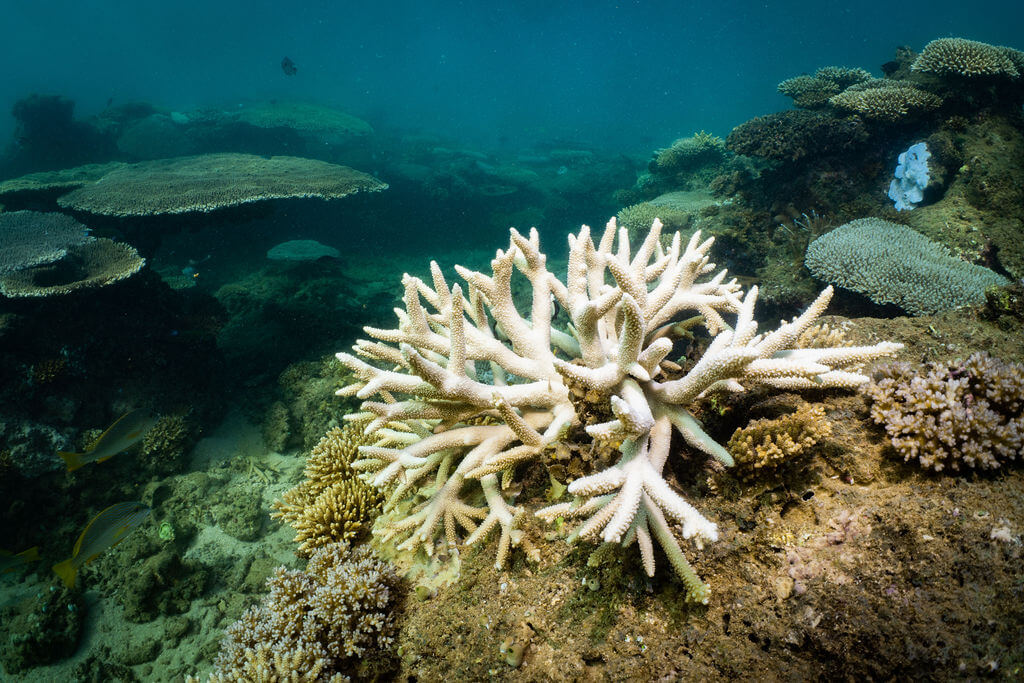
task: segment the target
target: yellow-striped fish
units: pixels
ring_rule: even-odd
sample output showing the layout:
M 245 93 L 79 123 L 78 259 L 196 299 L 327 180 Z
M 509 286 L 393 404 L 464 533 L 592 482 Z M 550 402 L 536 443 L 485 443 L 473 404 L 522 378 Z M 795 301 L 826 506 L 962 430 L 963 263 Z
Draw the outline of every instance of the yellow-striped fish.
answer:
M 122 540 L 145 520 L 152 510 L 140 502 L 124 502 L 110 506 L 95 516 L 87 525 L 77 540 L 70 558 L 53 566 L 53 570 L 63 581 L 68 588 L 73 588 L 79 569 Z
M 58 455 L 66 462 L 68 472 L 73 471 L 91 462 L 102 462 L 125 450 L 140 440 L 156 424 L 157 419 L 149 415 L 147 411 L 137 409 L 127 413 L 114 422 L 90 447 L 81 453 L 59 451 Z
M 0 575 L 10 573 L 27 564 L 39 560 L 38 545 L 16 554 L 0 549 Z

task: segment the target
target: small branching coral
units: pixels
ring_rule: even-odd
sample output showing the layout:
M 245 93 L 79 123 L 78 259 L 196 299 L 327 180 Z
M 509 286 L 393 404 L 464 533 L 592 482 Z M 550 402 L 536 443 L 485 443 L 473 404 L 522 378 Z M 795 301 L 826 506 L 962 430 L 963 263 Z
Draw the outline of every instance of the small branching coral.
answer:
M 874 381 L 863 389 L 872 400 L 871 415 L 877 424 L 883 425 L 896 452 L 907 461 L 916 458 L 922 467 L 936 470 L 994 469 L 1018 457 L 1024 447 L 1024 366 L 999 360 L 981 351 L 963 361 L 929 365 L 923 373 L 906 363 L 893 363 L 879 369 Z
M 368 530 L 380 508 L 381 498 L 378 491 L 357 477 L 350 464 L 357 456 L 358 446 L 368 442 L 364 434 L 350 424 L 342 428 L 332 428 L 313 449 L 306 461 L 305 480 L 284 494 L 282 500 L 275 502 L 272 517 L 281 518 L 297 531 L 295 541 L 299 543 L 298 554 L 307 556 L 318 547 L 339 542 L 354 543 Z
M 250 608 L 226 632 L 210 681 L 246 681 L 279 680 L 275 676 L 287 674 L 282 680 L 311 681 L 342 681 L 373 653 L 391 646 L 395 627 L 393 615 L 400 580 L 393 570 L 364 547 L 351 550 L 343 543 L 320 547 L 313 552 L 305 571 L 278 569 L 268 581 L 270 592 L 259 606 Z
M 781 467 L 798 459 L 810 452 L 818 442 L 832 436 L 832 425 L 826 418 L 824 409 L 820 406 L 803 403 L 793 412 L 779 417 L 753 420 L 744 427 L 736 430 L 727 444 L 728 449 L 735 458 L 737 475 L 745 479 L 751 479 L 768 472 L 775 472 Z
M 513 229 L 508 250 L 496 252 L 491 275 L 456 267 L 469 289 L 449 285 L 435 262 L 431 264 L 433 286 L 406 274 L 405 298 L 397 329 L 364 328 L 376 341 L 358 341 L 354 354 L 337 355 L 359 380 L 337 392 L 365 400 L 359 413 L 349 416 L 377 439 L 377 444 L 362 447 L 354 468 L 373 472 L 373 484 L 392 487 L 384 509 L 402 513 L 377 532 L 400 541 L 400 548 L 432 552 L 438 535 L 455 547 L 462 529 L 468 546 L 500 528 L 496 565 L 502 566 L 512 545 L 536 559 L 538 552 L 520 528 L 525 509 L 512 503 L 501 483 L 511 482 L 516 466 L 536 459 L 574 434 L 617 448 L 620 457 L 607 469 L 576 479 L 567 487 L 575 501 L 553 505 L 535 512 L 542 520 L 583 519 L 571 538 L 639 545 L 646 573 L 654 574 L 653 540 L 657 540 L 694 601 L 707 602 L 709 590 L 687 561 L 676 534 L 699 543 L 718 539 L 718 529 L 683 498 L 662 476 L 675 429 L 689 448 L 731 466 L 733 457 L 707 434 L 688 407 L 701 396 L 714 391 L 741 391 L 756 385 L 793 389 L 809 387 L 854 387 L 868 380 L 855 369 L 865 362 L 894 352 L 901 345 L 885 342 L 865 347 L 795 348 L 797 340 L 826 308 L 832 288 L 825 289 L 800 317 L 760 335 L 753 316 L 757 287 L 746 293 L 722 271 L 700 282 L 715 269 L 708 255 L 713 242 L 695 233 L 685 246 L 678 232 L 663 247 L 660 221 L 656 221 L 634 254 L 627 235 L 612 219 L 595 245 L 587 225 L 569 238 L 568 274 L 564 283 L 548 270 L 536 230 L 525 236 Z M 685 370 L 667 359 L 674 343 L 700 323 L 714 336 L 702 357 Z M 516 273 L 527 279 L 533 294 L 528 317 L 516 309 L 512 293 Z M 556 305 L 569 324 L 555 326 Z M 599 409 L 587 410 L 579 401 L 602 404 Z M 585 422 L 581 415 L 599 415 L 603 421 Z M 730 325 L 722 315 L 736 316 Z

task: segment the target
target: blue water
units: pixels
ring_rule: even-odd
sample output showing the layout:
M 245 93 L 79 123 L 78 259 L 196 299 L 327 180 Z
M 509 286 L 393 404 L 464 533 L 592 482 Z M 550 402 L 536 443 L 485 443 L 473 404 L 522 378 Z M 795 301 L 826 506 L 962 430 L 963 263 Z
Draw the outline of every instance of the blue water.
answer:
M 701 128 L 723 136 L 743 120 L 790 105 L 773 87 L 782 79 L 829 64 L 861 66 L 875 71 L 904 43 L 918 50 L 933 37 L 956 36 L 1020 47 L 1024 10 L 1021 2 L 740 2 L 560 2 L 556 0 L 509 2 L 264 2 L 180 0 L 173 2 L 119 2 L 111 0 L 3 3 L 5 75 L 0 84 L 0 139 L 7 139 L 12 129 L 11 104 L 32 91 L 74 98 L 80 118 L 99 111 L 109 102 L 143 100 L 178 109 L 264 98 L 310 98 L 339 106 L 380 125 L 457 134 L 463 139 L 488 144 L 565 139 L 642 153 Z M 284 55 L 296 62 L 298 74 L 288 78 L 279 66 Z

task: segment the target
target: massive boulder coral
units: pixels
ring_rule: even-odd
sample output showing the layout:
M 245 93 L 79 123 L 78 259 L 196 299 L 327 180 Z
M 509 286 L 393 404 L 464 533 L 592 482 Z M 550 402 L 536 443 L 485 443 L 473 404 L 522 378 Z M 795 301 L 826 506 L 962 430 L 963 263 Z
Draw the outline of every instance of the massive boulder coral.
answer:
M 453 548 L 462 529 L 468 546 L 500 528 L 496 565 L 501 566 L 514 545 L 536 558 L 539 554 L 519 526 L 527 510 L 510 500 L 515 466 L 533 461 L 568 438 L 586 438 L 619 450 L 618 460 L 609 468 L 574 480 L 567 489 L 576 498 L 535 512 L 541 519 L 584 519 L 571 537 L 639 545 L 646 573 L 655 573 L 653 542 L 656 538 L 694 601 L 707 602 L 709 589 L 694 572 L 678 543 L 675 525 L 681 525 L 681 537 L 697 542 L 717 540 L 718 529 L 675 490 L 662 475 L 675 429 L 690 449 L 731 466 L 732 456 L 706 432 L 689 409 L 695 400 L 713 390 L 742 391 L 756 385 L 794 389 L 809 387 L 855 387 L 868 379 L 855 371 L 860 364 L 894 352 L 901 345 L 885 342 L 865 347 L 795 348 L 796 342 L 828 305 L 832 288 L 826 289 L 800 317 L 759 335 L 753 313 L 758 288 L 746 292 L 723 271 L 702 280 L 715 269 L 708 255 L 714 239 L 702 241 L 698 231 L 685 245 L 677 232 L 664 247 L 658 220 L 633 254 L 626 232 L 612 218 L 596 245 L 587 226 L 569 237 L 568 272 L 564 283 L 548 270 L 535 229 L 527 237 L 512 229 L 509 249 L 496 252 L 491 275 L 456 267 L 467 286 L 449 285 L 436 262 L 431 264 L 432 286 L 414 276 L 404 275 L 405 298 L 397 329 L 364 328 L 377 341 L 359 340 L 352 353 L 337 354 L 358 380 L 337 393 L 364 399 L 360 412 L 349 416 L 377 439 L 375 445 L 359 447 L 361 458 L 352 467 L 372 471 L 373 484 L 392 487 L 385 508 L 392 520 L 376 532 L 401 541 L 400 548 L 433 552 L 435 539 L 442 535 Z M 676 341 L 700 323 L 714 336 L 703 355 L 686 370 L 667 359 Z M 516 307 L 512 294 L 522 276 L 533 294 L 526 317 Z M 730 325 L 722 315 L 736 316 Z

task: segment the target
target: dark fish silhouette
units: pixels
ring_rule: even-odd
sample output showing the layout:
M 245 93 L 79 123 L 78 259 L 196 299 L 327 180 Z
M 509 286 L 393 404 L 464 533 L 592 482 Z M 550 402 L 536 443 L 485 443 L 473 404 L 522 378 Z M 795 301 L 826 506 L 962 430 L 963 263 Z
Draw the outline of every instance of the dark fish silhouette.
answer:
M 295 64 L 289 57 L 285 56 L 281 62 L 281 67 L 284 73 L 288 76 L 294 76 L 297 72 L 297 68 Z

